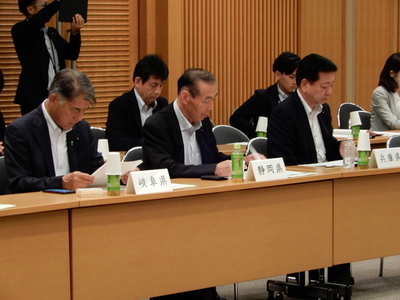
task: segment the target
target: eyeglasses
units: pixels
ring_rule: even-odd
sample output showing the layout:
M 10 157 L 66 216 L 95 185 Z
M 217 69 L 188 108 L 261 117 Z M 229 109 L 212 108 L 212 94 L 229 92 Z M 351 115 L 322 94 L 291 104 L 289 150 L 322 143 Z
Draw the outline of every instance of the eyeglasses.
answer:
M 44 7 L 48 5 L 47 4 L 49 3 L 45 2 L 41 4 L 30 5 L 34 7 L 42 7 L 40 6 Z

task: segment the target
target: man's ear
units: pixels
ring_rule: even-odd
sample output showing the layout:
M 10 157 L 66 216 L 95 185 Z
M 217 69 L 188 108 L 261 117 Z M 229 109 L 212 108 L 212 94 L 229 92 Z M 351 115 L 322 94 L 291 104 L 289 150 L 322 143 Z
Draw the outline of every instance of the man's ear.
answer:
M 54 93 L 53 93 L 48 96 L 48 100 L 51 102 L 56 102 L 58 99 L 56 94 Z
M 188 101 L 189 91 L 185 89 L 181 90 L 180 94 L 180 98 L 183 102 L 184 103 L 186 104 Z
M 134 81 L 135 85 L 138 85 L 142 83 L 142 78 L 138 76 L 134 78 Z

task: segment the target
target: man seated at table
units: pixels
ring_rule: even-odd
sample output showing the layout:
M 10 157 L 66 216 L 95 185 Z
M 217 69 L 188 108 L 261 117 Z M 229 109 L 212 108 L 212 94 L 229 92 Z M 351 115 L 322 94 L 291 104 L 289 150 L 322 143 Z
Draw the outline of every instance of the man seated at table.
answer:
M 214 75 L 204 69 L 188 69 L 178 80 L 178 96 L 175 101 L 159 112 L 148 118 L 143 127 L 143 163 L 139 168 L 144 169 L 150 169 L 167 168 L 171 177 L 199 177 L 203 175 L 213 174 L 223 176 L 231 176 L 230 157 L 218 151 L 213 133 L 209 115 L 213 107 L 217 94 L 217 84 Z M 214 287 L 205 289 L 154 298 L 167 300 L 188 299 L 209 300 L 220 299 Z M 245 158 L 246 162 L 254 158 L 251 154 Z
M 296 76 L 297 90 L 283 102 L 275 108 L 269 119 L 268 128 L 268 135 L 267 154 L 269 158 L 282 157 L 286 166 L 330 161 L 341 159 L 343 155 L 344 142 L 337 141 L 333 136 L 333 128 L 331 124 L 331 113 L 327 101 L 331 95 L 337 69 L 336 65 L 327 58 L 316 54 L 310 54 L 302 59 L 297 69 Z M 350 264 L 345 264 L 329 268 L 328 276 L 329 282 L 351 284 L 350 271 Z M 310 279 L 315 279 L 316 271 L 310 274 Z
M 133 74 L 133 80 L 135 85 L 130 92 L 125 93 L 110 102 L 108 109 L 108 116 L 106 124 L 106 138 L 108 139 L 110 151 L 126 151 L 133 147 L 142 145 L 142 127 L 146 119 L 154 113 L 165 107 L 168 103 L 166 99 L 160 96 L 164 84 L 168 77 L 169 72 L 166 64 L 157 54 L 150 54 L 142 58 L 136 65 Z
M 239 107 L 234 111 L 229 120 L 230 124 L 245 133 L 250 139 L 256 137 L 256 129 L 258 120 L 260 116 L 269 117 L 276 106 L 287 98 L 296 88 L 296 79 L 295 81 L 296 70 L 300 61 L 300 57 L 293 53 L 289 52 L 282 52 L 275 60 L 273 64 L 272 69 L 277 80 L 276 83 L 265 89 L 257 89 L 253 95 Z
M 95 93 L 89 78 L 84 74 L 76 70 L 64 69 L 57 73 L 49 90 L 49 96 L 38 108 L 12 122 L 7 128 L 5 136 L 5 143 L 6 147 L 5 160 L 9 182 L 9 190 L 13 193 L 30 192 L 48 189 L 67 189 L 74 190 L 87 187 L 94 179 L 90 174 L 103 164 L 103 158 L 98 152 L 88 123 L 82 119 L 85 111 L 96 104 Z

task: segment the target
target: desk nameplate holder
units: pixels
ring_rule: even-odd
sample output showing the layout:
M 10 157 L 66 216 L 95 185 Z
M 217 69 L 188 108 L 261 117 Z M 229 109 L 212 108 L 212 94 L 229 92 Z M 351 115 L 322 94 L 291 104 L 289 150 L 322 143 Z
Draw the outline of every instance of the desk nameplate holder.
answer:
M 153 169 L 155 170 L 140 171 L 134 172 L 130 172 L 128 180 L 125 191 L 126 194 L 145 194 L 172 191 L 172 186 L 169 174 L 167 169 Z
M 247 171 L 245 181 L 264 181 L 271 180 L 288 178 L 288 177 L 283 159 L 281 158 L 264 159 L 260 160 L 254 160 L 249 162 L 248 170 Z
M 391 168 L 400 167 L 400 147 L 392 147 L 394 148 L 389 148 L 373 149 L 372 152 L 370 159 L 369 166 L 371 168 L 379 168 L 377 169 Z

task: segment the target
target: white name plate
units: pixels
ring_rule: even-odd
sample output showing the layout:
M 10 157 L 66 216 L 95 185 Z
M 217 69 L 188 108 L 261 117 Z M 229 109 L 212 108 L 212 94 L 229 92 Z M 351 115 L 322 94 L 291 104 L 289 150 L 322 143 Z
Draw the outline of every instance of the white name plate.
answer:
M 125 191 L 126 194 L 145 194 L 163 192 L 172 191 L 172 186 L 169 174 L 167 169 L 153 169 L 155 170 L 140 171 L 134 172 L 130 172 L 127 184 Z
M 248 181 L 265 181 L 270 180 L 288 178 L 287 174 L 284 162 L 283 163 L 283 158 L 271 158 L 273 159 L 254 160 L 250 161 L 245 180 Z
M 381 169 L 386 168 L 391 168 L 400 167 L 400 147 L 396 147 L 392 148 L 386 148 L 376 149 L 372 150 L 372 153 L 370 158 L 369 167 L 373 168 L 377 168 Z

